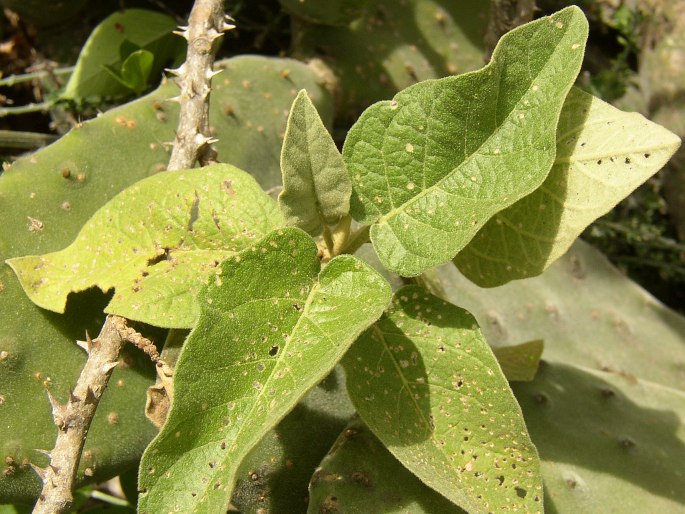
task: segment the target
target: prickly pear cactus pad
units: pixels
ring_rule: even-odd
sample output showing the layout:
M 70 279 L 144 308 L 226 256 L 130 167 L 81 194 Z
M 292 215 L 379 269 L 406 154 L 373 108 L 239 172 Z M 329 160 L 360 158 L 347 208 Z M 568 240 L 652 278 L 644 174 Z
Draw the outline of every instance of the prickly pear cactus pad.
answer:
M 685 474 L 685 394 L 681 391 L 645 381 L 624 374 L 592 370 L 583 367 L 551 362 L 542 365 L 534 382 L 512 386 L 523 410 L 530 434 L 540 453 L 545 487 L 545 512 L 601 514 L 609 513 L 640 514 L 650 512 L 685 513 L 685 490 L 682 485 Z
M 685 391 L 685 319 L 662 304 L 612 266 L 601 253 L 582 241 L 577 241 L 568 252 L 540 276 L 490 289 L 482 289 L 467 280 L 450 264 L 439 269 L 432 291 L 468 309 L 478 320 L 489 343 L 494 346 L 509 345 L 532 339 L 542 339 L 546 342 L 543 358 L 598 370 L 607 369 Z
M 494 215 L 465 248 L 455 257 L 455 262 L 462 272 L 478 285 L 489 287 L 500 285 L 514 279 L 525 278 L 539 274 L 564 253 L 590 223 L 607 212 L 663 166 L 680 146 L 680 139 L 675 134 L 635 113 L 625 113 L 574 87 L 567 97 L 557 129 L 557 151 L 553 167 L 542 186 L 510 207 Z
M 174 399 L 168 419 L 162 431 L 147 449 L 141 463 L 139 513 L 157 513 L 173 505 L 181 511 L 213 513 L 226 511 L 240 463 L 247 454 L 296 404 L 301 397 L 328 374 L 359 334 L 378 318 L 390 301 L 390 288 L 380 274 L 350 255 L 333 258 L 322 270 L 314 241 L 301 229 L 287 228 L 273 233 L 257 244 L 223 263 L 220 272 L 200 296 L 202 315 L 183 347 L 174 376 Z
M 0 395 L 4 400 L 0 406 L 0 459 L 4 466 L 0 478 L 0 502 L 32 503 L 40 491 L 40 480 L 27 464 L 47 465 L 47 458 L 34 450 L 52 448 L 57 431 L 52 419 L 46 388 L 60 401 L 65 401 L 87 356 L 74 342 L 85 338 L 85 333 L 97 334 L 104 320 L 102 310 L 108 301 L 99 293 L 87 293 L 75 299 L 63 316 L 44 311 L 30 302 L 5 259 L 30 253 L 44 253 L 60 249 L 69 243 L 92 213 L 122 188 L 154 172 L 157 163 L 165 163 L 169 156 L 158 142 L 172 137 L 174 130 L 156 119 L 153 104 L 161 99 L 157 93 L 105 114 L 76 128 L 53 145 L 17 161 L 0 176 L 0 281 L 0 355 L 7 356 L 0 360 Z M 77 481 L 104 480 L 135 464 L 156 430 L 144 417 L 145 391 L 154 379 L 154 371 L 146 357 L 127 353 L 112 376 L 111 386 L 104 394 L 90 431 Z M 127 151 L 114 151 L 112 140 L 118 141 Z M 84 476 L 84 470 L 89 466 L 93 476 Z
M 396 92 L 420 81 L 471 71 L 483 66 L 483 36 L 487 23 L 489 2 L 477 0 L 408 0 L 399 6 L 396 0 L 372 0 L 367 3 L 362 18 L 351 20 L 346 26 L 334 27 L 314 23 L 300 22 L 295 24 L 298 36 L 294 40 L 293 56 L 306 59 L 320 58 L 332 69 L 340 82 L 339 108 L 341 115 L 353 119 L 371 103 L 392 97 Z M 329 9 L 330 2 L 308 0 L 298 6 L 298 12 L 308 10 L 308 4 L 315 2 Z
M 250 175 L 230 165 L 215 164 L 201 169 L 154 175 L 128 188 L 105 205 L 88 221 L 72 244 L 63 250 L 44 255 L 15 258 L 7 261 L 17 274 L 29 298 L 41 307 L 57 312 L 64 312 L 68 294 L 97 286 L 104 292 L 115 289 L 114 297 L 104 311 L 165 328 L 192 328 L 200 310 L 196 300 L 199 290 L 222 261 L 246 248 L 283 223 L 278 206 L 259 186 Z
M 563 104 L 580 68 L 588 29 L 587 21 L 579 7 L 569 7 L 552 16 L 529 23 L 506 34 L 499 42 L 489 65 L 476 72 L 417 84 L 397 94 L 392 101 L 379 102 L 366 110 L 350 130 L 344 145 L 343 156 L 352 180 L 351 215 L 360 223 L 371 224 L 370 238 L 382 263 L 390 270 L 404 276 L 415 276 L 427 269 L 452 259 L 493 215 L 535 190 L 546 178 L 555 158 L 555 131 Z
M 395 293 L 392 305 L 380 320 L 355 343 L 343 360 L 349 394 L 361 418 L 397 459 L 425 483 L 467 511 L 476 514 L 503 511 L 526 513 L 542 512 L 542 484 L 537 453 L 529 438 L 519 407 L 492 352 L 482 336 L 474 318 L 467 312 L 428 293 L 420 286 L 406 286 Z
M 339 25 L 344 26 L 348 23 L 361 16 L 365 8 L 370 4 L 369 0 L 280 0 L 280 2 L 287 11 L 301 18 L 313 23 L 327 25 Z

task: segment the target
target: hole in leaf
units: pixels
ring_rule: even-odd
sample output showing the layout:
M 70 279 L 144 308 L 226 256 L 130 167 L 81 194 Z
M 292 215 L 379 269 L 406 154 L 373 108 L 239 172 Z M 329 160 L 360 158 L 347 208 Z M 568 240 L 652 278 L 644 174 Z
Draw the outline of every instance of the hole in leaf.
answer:
M 165 247 L 162 253 L 147 260 L 147 266 L 153 266 L 159 263 L 168 259 L 170 255 L 170 248 Z M 149 273 L 143 271 L 143 276 L 147 276 Z
M 519 498 L 525 498 L 527 494 L 527 490 L 521 487 L 516 487 L 515 489 L 516 493 Z
M 274 356 L 278 353 L 279 349 L 279 345 L 275 345 L 270 348 L 269 353 L 270 356 Z

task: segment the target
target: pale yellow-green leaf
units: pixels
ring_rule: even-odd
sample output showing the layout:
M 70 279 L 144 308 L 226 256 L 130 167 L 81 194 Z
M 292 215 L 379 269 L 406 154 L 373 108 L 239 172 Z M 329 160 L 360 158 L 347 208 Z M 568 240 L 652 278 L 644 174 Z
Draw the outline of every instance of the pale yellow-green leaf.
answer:
M 14 270 L 28 296 L 39 306 L 57 312 L 64 312 L 68 295 L 93 287 L 106 291 L 115 288 L 115 293 L 105 312 L 158 326 L 174 328 L 192 327 L 199 313 L 196 296 L 208 277 L 223 260 L 249 246 L 283 222 L 276 203 L 266 195 L 250 175 L 230 165 L 217 164 L 199 169 L 153 175 L 129 187 L 97 211 L 81 230 L 73 243 L 63 250 L 43 255 L 14 258 L 7 261 Z
M 566 99 L 557 130 L 557 155 L 550 174 L 540 188 L 508 208 L 496 214 L 478 233 L 454 260 L 464 275 L 480 286 L 489 287 L 500 285 L 512 280 L 538 275 L 563 254 L 588 225 L 608 211 L 661 168 L 679 147 L 681 141 L 675 134 L 635 113 L 626 113 L 574 87 Z

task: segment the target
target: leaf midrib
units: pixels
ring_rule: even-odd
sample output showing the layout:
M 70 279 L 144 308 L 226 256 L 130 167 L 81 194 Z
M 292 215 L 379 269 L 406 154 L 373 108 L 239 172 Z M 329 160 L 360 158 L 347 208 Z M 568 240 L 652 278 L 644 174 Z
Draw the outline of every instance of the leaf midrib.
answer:
M 495 130 L 470 154 L 461 162 L 448 173 L 431 186 L 423 190 L 402 205 L 391 210 L 376 221 L 375 224 L 388 224 L 391 219 L 405 210 L 423 197 L 427 196 L 437 189 L 439 189 L 443 182 L 452 177 L 461 167 L 475 156 L 479 154 L 479 152 L 494 136 L 499 134 L 505 121 L 509 120 L 516 107 L 520 105 L 523 98 L 531 91 L 533 84 L 533 79 L 530 80 L 529 86 L 521 96 L 517 100 L 512 108 L 497 126 Z M 542 75 L 542 70 L 546 70 L 550 61 L 557 55 L 562 44 L 567 38 L 570 31 L 566 30 L 564 35 L 556 46 L 554 51 L 550 53 L 539 73 L 535 77 Z M 484 73 L 500 61 L 494 61 L 495 54 L 492 59 L 484 68 L 474 73 Z M 385 144 L 387 133 L 387 129 L 383 135 L 383 142 L 381 148 Z M 388 168 L 385 163 L 385 155 L 383 152 L 383 158 L 384 170 Z M 443 189 L 442 190 L 451 196 L 458 196 Z M 425 169 L 425 160 L 421 170 Z M 387 172 L 384 173 L 387 182 Z M 556 133 L 554 137 L 556 144 Z M 387 194 L 390 196 L 390 189 Z

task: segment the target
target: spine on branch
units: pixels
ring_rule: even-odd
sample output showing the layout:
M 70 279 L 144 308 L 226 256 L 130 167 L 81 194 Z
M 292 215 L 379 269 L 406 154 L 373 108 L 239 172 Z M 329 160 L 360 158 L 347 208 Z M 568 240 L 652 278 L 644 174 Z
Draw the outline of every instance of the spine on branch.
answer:
M 43 488 L 33 511 L 34 514 L 54 514 L 68 511 L 73 501 L 73 490 L 80 458 L 89 428 L 98 404 L 111 374 L 118 363 L 119 352 L 125 341 L 121 334 L 128 329 L 125 319 L 109 315 L 97 339 L 89 339 L 82 345 L 88 354 L 88 358 L 76 384 L 66 403 L 62 404 L 48 392 L 48 397 L 52 407 L 53 420 L 59 430 L 54 450 L 41 452 L 50 457 L 50 464 L 45 468 L 40 468 L 34 465 L 33 468 L 43 481 Z
M 187 40 L 188 46 L 186 61 L 178 69 L 168 71 L 177 76 L 177 82 L 180 88 L 180 94 L 172 100 L 180 103 L 180 116 L 176 139 L 167 170 L 177 170 L 191 168 L 197 158 L 203 165 L 216 160 L 216 155 L 210 144 L 216 141 L 209 133 L 209 99 L 212 77 L 217 73 L 212 68 L 219 40 L 224 32 L 233 28 L 232 19 L 223 13 L 223 2 L 215 0 L 196 0 L 190 15 L 188 26 L 180 27 L 175 33 Z

